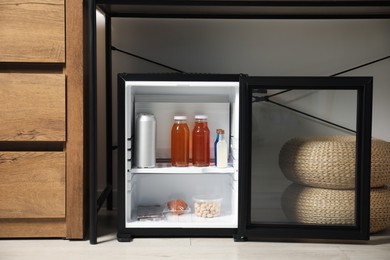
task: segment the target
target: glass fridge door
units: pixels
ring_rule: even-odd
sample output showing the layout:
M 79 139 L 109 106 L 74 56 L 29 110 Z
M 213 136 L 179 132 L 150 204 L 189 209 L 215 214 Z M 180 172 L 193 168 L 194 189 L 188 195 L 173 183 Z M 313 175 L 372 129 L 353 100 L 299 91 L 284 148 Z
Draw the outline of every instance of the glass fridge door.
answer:
M 240 169 L 240 173 L 239 226 L 237 240 L 244 240 L 254 238 L 279 238 L 283 239 L 304 238 L 329 239 L 369 239 L 370 156 L 371 136 L 372 77 L 341 77 L 333 78 L 325 77 L 242 77 L 240 95 Z

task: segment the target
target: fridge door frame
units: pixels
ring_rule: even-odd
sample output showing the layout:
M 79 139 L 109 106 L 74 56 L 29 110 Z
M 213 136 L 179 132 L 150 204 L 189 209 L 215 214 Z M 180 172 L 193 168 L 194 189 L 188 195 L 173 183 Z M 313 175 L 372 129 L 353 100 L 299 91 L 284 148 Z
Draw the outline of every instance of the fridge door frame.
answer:
M 124 108 L 126 104 L 126 82 L 129 81 L 212 81 L 226 81 L 239 82 L 240 78 L 240 74 L 202 74 L 170 73 L 155 74 L 149 73 L 133 73 L 135 74 L 120 73 L 118 76 L 118 99 L 117 103 L 118 107 L 118 167 L 118 174 L 117 178 L 118 182 L 118 199 L 117 234 L 117 238 L 119 242 L 128 242 L 137 237 L 232 237 L 237 233 L 237 228 L 127 228 L 126 225 L 126 187 L 125 183 L 126 177 L 122 174 L 126 172 L 126 164 L 122 161 L 125 157 L 126 149 L 125 117 L 126 113 Z
M 119 241 L 130 241 L 132 236 L 125 235 L 123 231 L 125 230 L 126 217 L 125 202 L 126 186 L 125 184 L 126 176 L 122 174 L 126 171 L 126 164 L 120 161 L 125 158 L 126 148 L 125 116 L 126 112 L 125 110 L 126 96 L 125 80 L 118 75 L 118 102 L 117 100 L 118 108 L 118 151 L 117 176 L 118 184 L 118 205 L 117 224 L 118 232 L 117 236 Z
M 251 77 L 241 76 L 240 81 L 240 108 L 239 177 L 239 216 L 238 230 L 235 241 L 256 240 L 283 239 L 326 239 L 369 240 L 370 204 L 370 183 L 372 103 L 372 87 L 373 81 L 372 77 Z M 253 224 L 250 219 L 251 207 L 251 145 L 252 123 L 252 93 L 255 88 L 274 89 L 345 89 L 357 90 L 357 124 L 356 128 L 357 146 L 356 181 L 356 226 L 309 225 L 285 224 Z

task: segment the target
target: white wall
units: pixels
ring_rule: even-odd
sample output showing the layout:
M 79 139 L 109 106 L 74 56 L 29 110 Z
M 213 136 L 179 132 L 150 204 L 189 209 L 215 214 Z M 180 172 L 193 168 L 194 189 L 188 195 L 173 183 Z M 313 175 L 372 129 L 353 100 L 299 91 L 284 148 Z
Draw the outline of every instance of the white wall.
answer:
M 269 76 L 327 76 L 382 57 L 390 55 L 390 20 L 232 20 L 160 19 L 141 19 L 116 18 L 112 20 L 113 30 L 112 44 L 116 47 L 179 69 L 188 72 L 217 73 L 245 73 L 250 75 Z M 374 103 L 373 136 L 390 141 L 390 119 L 385 115 L 390 109 L 387 101 L 390 97 L 390 59 L 346 74 L 344 76 L 374 76 Z M 113 51 L 113 84 L 116 84 L 116 73 L 121 72 L 171 72 L 171 71 L 135 58 Z
M 131 18 L 113 18 L 112 23 L 112 44 L 116 47 L 187 72 L 216 73 L 242 73 L 261 76 L 326 76 L 390 55 L 390 20 L 358 20 L 354 19 L 336 20 L 238 20 L 154 19 Z M 390 59 L 346 74 L 345 76 L 374 76 L 373 136 L 390 142 L 390 118 L 388 114 L 390 110 Z M 135 58 L 113 51 L 113 86 L 116 86 L 116 76 L 118 72 L 171 72 L 171 71 Z M 99 88 L 104 89 L 104 64 L 98 79 Z M 98 25 L 100 33 L 105 23 L 99 21 Z M 100 49 L 98 53 L 103 54 L 105 49 Z M 104 117 L 101 128 L 104 128 Z M 104 17 L 98 16 L 101 21 Z M 104 152 L 99 153 L 104 157 Z

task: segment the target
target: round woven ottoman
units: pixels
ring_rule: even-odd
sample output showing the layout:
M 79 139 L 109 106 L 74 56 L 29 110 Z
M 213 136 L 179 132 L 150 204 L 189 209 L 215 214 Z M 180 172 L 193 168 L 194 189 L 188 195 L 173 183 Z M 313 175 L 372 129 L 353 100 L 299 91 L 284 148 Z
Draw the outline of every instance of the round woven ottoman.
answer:
M 293 182 L 315 187 L 334 189 L 353 189 L 355 186 L 355 174 L 356 167 L 355 163 L 356 151 L 355 152 L 356 144 L 355 136 L 344 136 L 322 136 L 293 138 L 284 144 L 279 154 L 279 165 L 281 170 L 286 177 Z M 371 153 L 371 187 L 382 187 L 390 182 L 390 143 L 377 139 L 373 139 Z
M 291 184 L 285 191 L 282 196 L 282 208 L 287 218 L 291 221 L 303 224 L 341 225 L 354 225 L 355 221 L 355 194 L 353 190 L 335 190 L 309 187 L 296 184 Z M 370 232 L 374 233 L 390 227 L 390 190 L 386 187 L 371 189 L 370 210 Z

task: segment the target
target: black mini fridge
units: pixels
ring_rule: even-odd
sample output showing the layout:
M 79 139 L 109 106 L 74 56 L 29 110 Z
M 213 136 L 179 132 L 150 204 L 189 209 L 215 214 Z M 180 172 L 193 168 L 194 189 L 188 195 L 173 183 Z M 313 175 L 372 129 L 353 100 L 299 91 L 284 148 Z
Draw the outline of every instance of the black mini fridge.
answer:
M 139 237 L 231 237 L 238 241 L 254 240 L 319 239 L 334 239 L 369 240 L 371 123 L 372 103 L 372 77 L 254 77 L 246 75 L 186 74 L 131 74 L 123 73 L 118 76 L 118 241 L 127 241 Z M 207 115 L 210 132 L 210 166 L 202 167 L 172 167 L 170 163 L 170 134 L 174 115 L 186 115 L 190 131 L 193 126 L 193 117 L 198 114 Z M 137 167 L 134 162 L 134 155 L 137 150 L 136 118 L 139 113 L 153 114 L 155 121 L 155 165 L 151 167 Z M 213 147 L 217 128 L 224 129 L 229 152 L 228 167 L 219 168 L 214 165 Z M 173 214 L 167 206 L 168 201 L 183 200 L 187 206 L 180 214 Z M 218 214 L 201 215 L 197 212 L 203 202 L 205 207 L 216 207 Z

